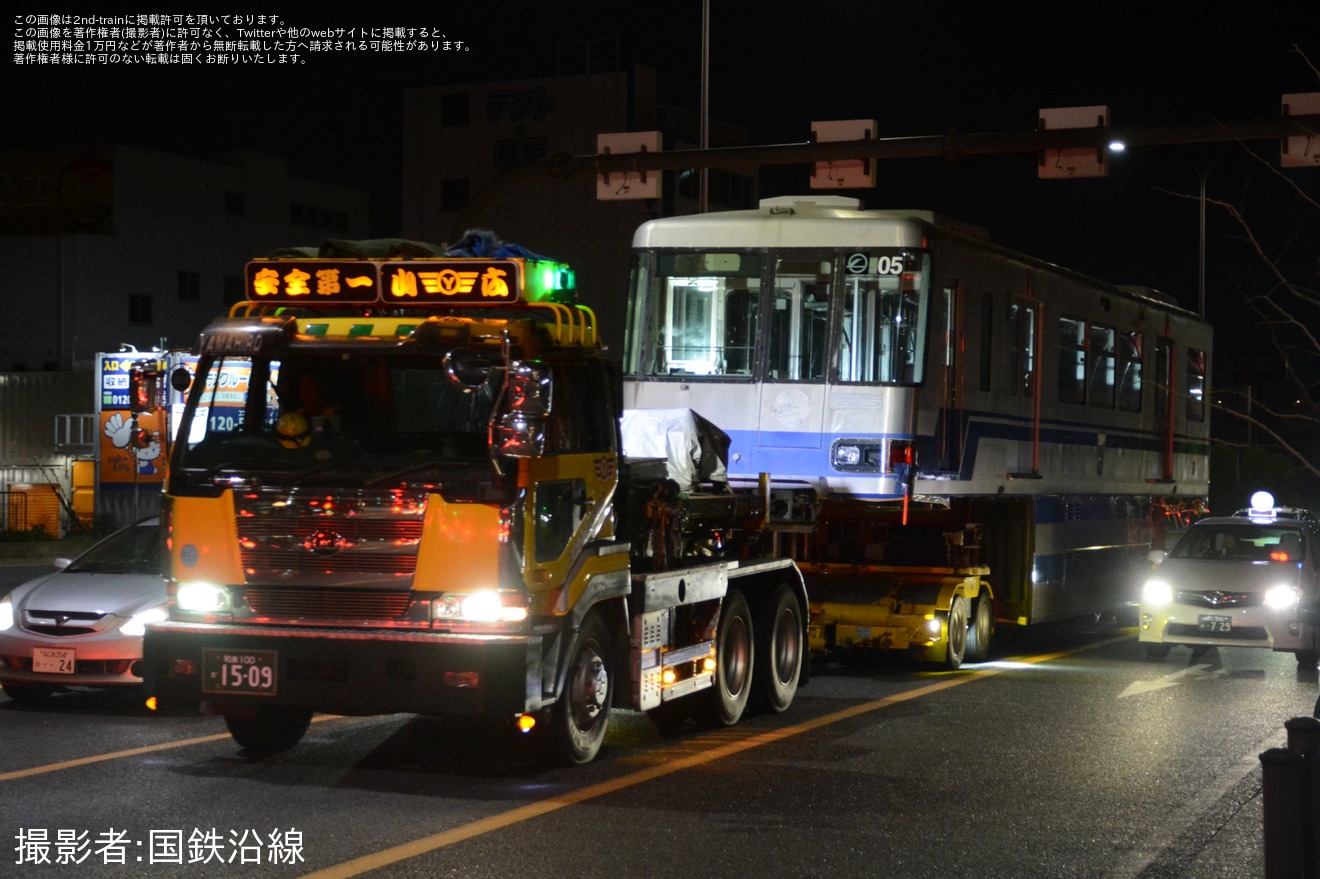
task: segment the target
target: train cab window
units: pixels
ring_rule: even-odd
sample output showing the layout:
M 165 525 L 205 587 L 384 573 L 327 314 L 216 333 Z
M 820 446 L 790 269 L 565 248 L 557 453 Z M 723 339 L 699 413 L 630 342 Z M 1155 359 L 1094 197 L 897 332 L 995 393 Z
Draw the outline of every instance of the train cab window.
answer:
M 766 379 L 782 381 L 823 381 L 827 367 L 829 306 L 833 263 L 829 260 L 784 260 L 776 266 L 770 321 L 770 335 Z
M 1186 416 L 1189 421 L 1203 421 L 1205 417 L 1206 357 L 1204 350 L 1188 347 L 1187 352 L 1187 379 Z
M 659 255 L 654 276 L 635 270 L 633 283 L 645 289 L 634 289 L 634 299 L 644 293 L 650 309 L 636 321 L 638 341 L 629 348 L 635 371 L 641 375 L 694 377 L 751 376 L 755 365 L 755 332 L 760 291 L 760 254 L 711 252 L 707 253 L 675 253 Z
M 1123 411 L 1139 413 L 1142 409 L 1143 378 L 1142 374 L 1143 366 L 1143 336 L 1138 332 L 1126 332 L 1119 335 L 1118 367 L 1119 371 L 1118 408 Z
M 920 383 L 924 378 L 930 296 L 926 254 L 903 253 L 878 255 L 850 255 L 847 264 L 837 342 L 838 358 L 837 374 L 839 381 L 908 384 Z

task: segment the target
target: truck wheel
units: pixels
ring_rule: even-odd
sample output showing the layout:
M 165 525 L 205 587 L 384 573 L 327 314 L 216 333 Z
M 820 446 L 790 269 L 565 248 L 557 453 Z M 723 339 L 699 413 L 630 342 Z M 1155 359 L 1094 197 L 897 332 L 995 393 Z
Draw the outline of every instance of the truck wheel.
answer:
M 1314 669 L 1320 659 L 1320 654 L 1314 649 L 1302 650 L 1295 651 L 1295 656 L 1297 664 L 1300 669 Z
M 727 594 L 721 607 L 716 640 L 716 664 L 714 685 L 703 694 L 706 701 L 702 711 L 702 718 L 707 725 L 716 727 L 736 725 L 746 708 L 751 689 L 755 657 L 753 624 L 748 604 L 740 591 L 731 589 Z
M 794 591 L 786 585 L 780 585 L 758 612 L 755 622 L 755 667 L 753 678 L 757 707 L 776 713 L 784 712 L 791 704 L 795 696 L 804 660 L 801 610 Z
M 613 696 L 613 650 L 608 628 L 597 613 L 589 613 L 574 641 L 563 689 L 553 709 L 547 745 L 549 758 L 572 766 L 588 763 L 596 757 L 604 740 Z
M 968 604 L 966 598 L 961 596 L 954 596 L 948 616 L 947 627 L 947 651 L 945 661 L 946 667 L 952 670 L 960 668 L 966 655 L 968 636 Z
M 233 739 L 252 756 L 270 755 L 293 747 L 300 741 L 308 728 L 313 712 L 309 709 L 267 706 L 258 706 L 256 715 L 223 715 L 226 725 Z
M 988 595 L 983 594 L 975 601 L 972 622 L 968 635 L 966 659 L 971 662 L 980 663 L 988 660 L 994 625 L 992 602 Z

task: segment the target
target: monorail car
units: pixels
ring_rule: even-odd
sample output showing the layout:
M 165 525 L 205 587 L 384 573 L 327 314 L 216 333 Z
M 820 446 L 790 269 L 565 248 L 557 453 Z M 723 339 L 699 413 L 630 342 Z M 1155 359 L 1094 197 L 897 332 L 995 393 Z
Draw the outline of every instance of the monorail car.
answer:
M 903 552 L 894 522 L 928 522 L 965 537 L 964 553 L 975 551 L 990 568 L 999 620 L 1022 624 L 1117 609 L 1137 601 L 1132 576 L 1151 546 L 1163 546 L 1163 530 L 1204 499 L 1208 487 L 1210 326 L 1153 289 L 1114 286 L 997 246 L 980 229 L 923 211 L 864 210 L 854 198 L 816 197 L 765 199 L 758 209 L 660 219 L 644 223 L 635 234 L 624 371 L 626 408 L 693 410 L 730 436 L 728 471 L 734 481 L 769 473 L 776 486 L 809 486 L 817 500 L 816 539 L 798 542 L 801 552 L 831 561 L 890 562 Z

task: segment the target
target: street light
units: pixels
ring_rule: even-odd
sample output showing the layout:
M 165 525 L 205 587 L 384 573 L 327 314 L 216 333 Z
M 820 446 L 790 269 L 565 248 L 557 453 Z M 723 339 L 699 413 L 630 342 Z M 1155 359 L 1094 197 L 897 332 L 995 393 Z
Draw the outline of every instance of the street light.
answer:
M 1198 175 L 1200 185 L 1199 200 L 1199 257 L 1198 290 L 1199 314 L 1203 319 L 1206 314 L 1205 291 L 1206 259 L 1206 204 L 1207 198 L 1206 191 L 1207 179 L 1210 171 L 1223 155 L 1221 154 L 1209 163 L 1203 170 L 1193 164 L 1194 169 Z

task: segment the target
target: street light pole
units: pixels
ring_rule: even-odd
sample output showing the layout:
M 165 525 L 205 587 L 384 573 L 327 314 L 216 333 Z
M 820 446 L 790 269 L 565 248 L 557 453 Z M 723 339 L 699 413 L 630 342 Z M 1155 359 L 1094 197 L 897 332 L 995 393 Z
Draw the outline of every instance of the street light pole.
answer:
M 702 0 L 701 47 L 701 85 L 699 130 L 700 150 L 709 150 L 709 0 Z M 709 186 L 709 168 L 704 166 L 700 169 L 699 182 L 699 195 L 698 214 L 708 212 Z

